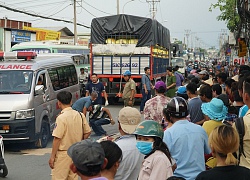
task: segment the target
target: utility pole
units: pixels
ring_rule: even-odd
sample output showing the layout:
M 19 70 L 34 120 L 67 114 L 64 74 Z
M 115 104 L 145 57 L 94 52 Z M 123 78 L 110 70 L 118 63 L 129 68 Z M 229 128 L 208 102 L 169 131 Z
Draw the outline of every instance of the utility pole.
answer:
M 156 3 L 161 1 L 159 0 L 147 0 L 148 4 L 149 2 L 151 7 L 150 10 L 150 12 L 152 16 L 152 19 L 155 19 L 156 14 L 157 10 Z
M 195 52 L 195 40 L 196 32 L 192 32 L 191 35 L 191 47 Z
M 189 42 L 189 38 L 191 31 L 190 29 L 186 30 L 185 29 L 185 34 L 187 38 L 187 43 L 186 48 L 188 51 Z
M 120 13 L 119 10 L 119 1 L 121 0 L 117 0 L 117 15 L 121 14 Z
M 76 5 L 77 1 L 76 3 L 77 0 L 74 0 L 74 45 L 77 45 L 77 41 L 78 43 L 77 38 L 77 27 L 76 14 Z
M 155 6 L 154 0 L 152 6 L 153 6 L 152 11 L 152 19 L 155 19 L 155 15 L 156 11 Z

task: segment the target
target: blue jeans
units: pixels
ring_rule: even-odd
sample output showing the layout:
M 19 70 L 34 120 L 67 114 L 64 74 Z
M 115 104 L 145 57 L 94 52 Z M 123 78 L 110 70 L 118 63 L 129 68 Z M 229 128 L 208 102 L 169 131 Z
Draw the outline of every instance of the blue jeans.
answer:
M 142 89 L 142 97 L 140 107 L 140 111 L 143 111 L 144 109 L 144 108 L 146 101 L 150 99 L 151 97 L 151 90 L 148 90 L 148 94 L 146 94 L 144 89 Z
M 100 119 L 90 119 L 89 122 L 93 130 L 97 136 L 101 136 L 106 134 L 106 132 L 102 127 L 102 125 L 110 124 L 110 120 L 102 118 Z

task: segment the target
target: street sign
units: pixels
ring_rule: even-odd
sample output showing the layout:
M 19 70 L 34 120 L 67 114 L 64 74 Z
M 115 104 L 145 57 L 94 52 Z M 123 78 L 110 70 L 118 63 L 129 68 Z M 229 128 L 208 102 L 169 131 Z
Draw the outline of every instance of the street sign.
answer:
M 246 56 L 247 52 L 247 47 L 245 41 L 245 39 L 244 38 L 240 38 L 239 41 L 239 46 L 238 55 L 239 57 L 243 57 Z

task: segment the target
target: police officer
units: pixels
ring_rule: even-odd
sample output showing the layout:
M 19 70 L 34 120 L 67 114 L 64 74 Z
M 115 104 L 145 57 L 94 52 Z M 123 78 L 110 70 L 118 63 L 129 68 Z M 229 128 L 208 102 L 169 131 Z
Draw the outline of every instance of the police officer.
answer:
M 136 90 L 136 85 L 133 79 L 131 79 L 131 73 L 128 69 L 127 71 L 125 71 L 123 75 L 124 75 L 124 79 L 126 82 L 123 92 L 122 99 L 124 100 L 124 104 L 125 108 L 127 106 L 131 106 L 131 107 L 133 106 L 135 101 L 134 97 Z
M 49 165 L 52 170 L 52 180 L 65 179 L 72 179 L 78 180 L 77 174 L 75 174 L 71 171 L 69 167 L 72 163 L 71 158 L 67 155 L 67 151 L 69 147 L 73 144 L 89 137 L 91 130 L 86 120 L 85 116 L 81 113 L 76 111 L 71 108 L 72 100 L 72 94 L 67 91 L 62 91 L 57 94 L 58 106 L 62 111 L 60 115 L 57 117 L 53 133 L 54 138 L 52 148 L 52 152 L 49 161 Z

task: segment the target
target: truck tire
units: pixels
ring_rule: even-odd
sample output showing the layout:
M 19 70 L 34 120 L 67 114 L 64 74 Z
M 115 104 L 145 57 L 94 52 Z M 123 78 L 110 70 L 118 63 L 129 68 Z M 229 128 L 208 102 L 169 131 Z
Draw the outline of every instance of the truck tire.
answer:
M 37 141 L 35 144 L 36 147 L 39 148 L 45 148 L 47 146 L 50 136 L 50 131 L 49 124 L 47 122 L 43 121 L 42 124 L 41 129 L 38 140 Z

